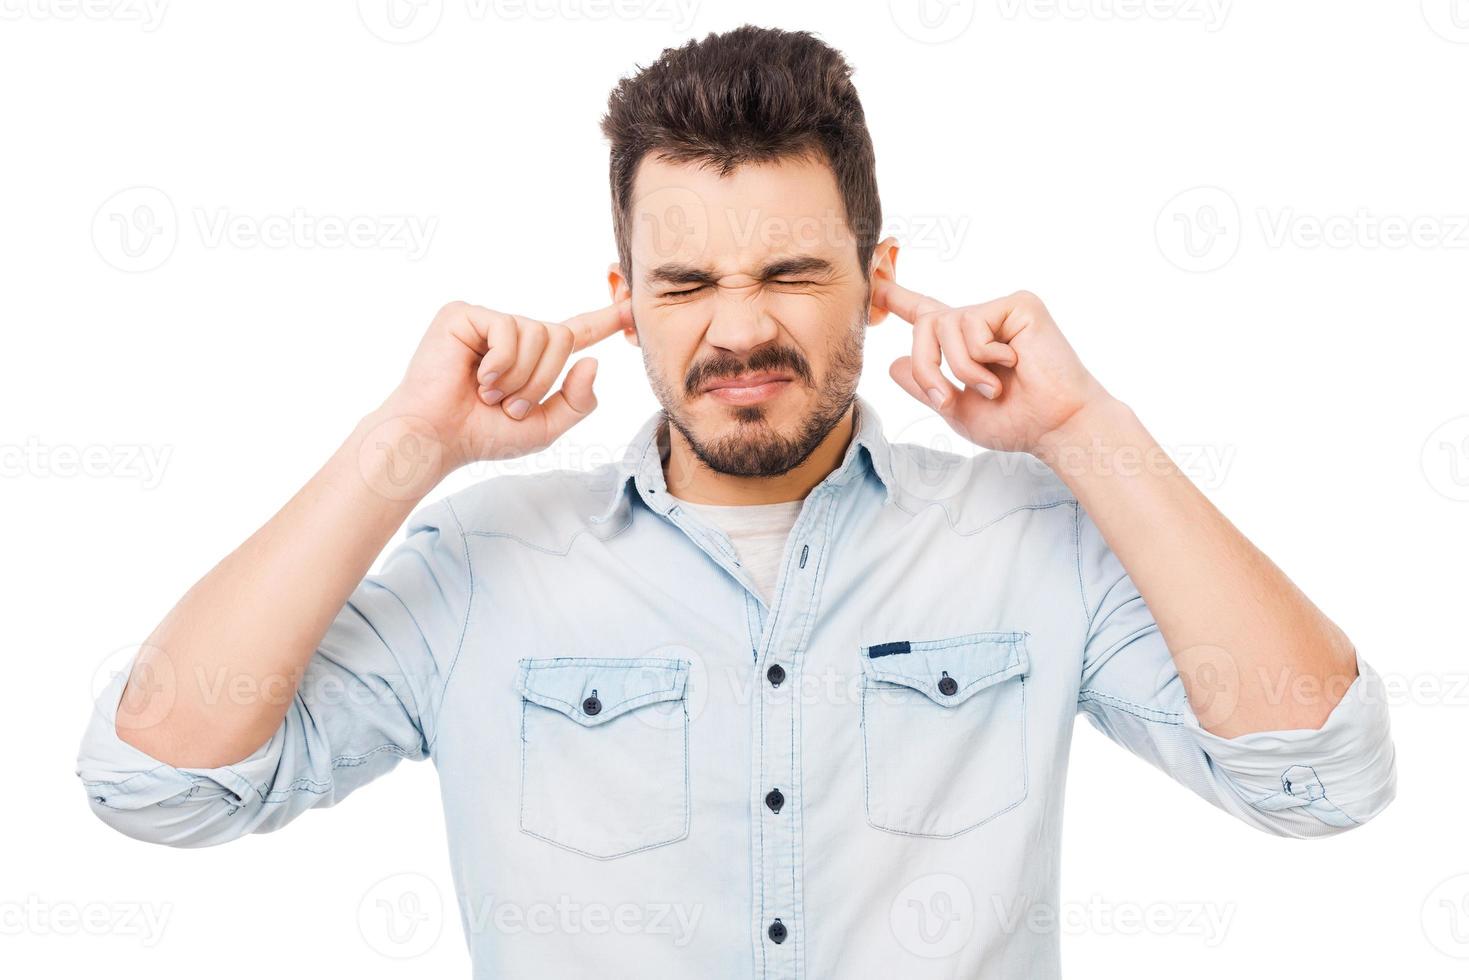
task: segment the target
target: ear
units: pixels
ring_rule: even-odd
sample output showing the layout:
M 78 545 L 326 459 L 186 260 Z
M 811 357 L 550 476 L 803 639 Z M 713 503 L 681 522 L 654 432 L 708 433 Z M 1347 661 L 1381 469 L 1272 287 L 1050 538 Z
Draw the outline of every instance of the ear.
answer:
M 611 300 L 614 304 L 631 298 L 630 284 L 622 273 L 620 263 L 614 262 L 609 265 L 607 275 Z M 635 346 L 641 346 L 635 325 L 623 328 L 623 335 L 628 342 Z
M 874 326 L 883 322 L 888 314 L 887 309 L 872 302 L 872 298 L 879 280 L 895 281 L 895 272 L 896 260 L 899 249 L 896 239 L 891 236 L 882 240 L 875 246 L 870 264 L 868 306 L 868 326 Z

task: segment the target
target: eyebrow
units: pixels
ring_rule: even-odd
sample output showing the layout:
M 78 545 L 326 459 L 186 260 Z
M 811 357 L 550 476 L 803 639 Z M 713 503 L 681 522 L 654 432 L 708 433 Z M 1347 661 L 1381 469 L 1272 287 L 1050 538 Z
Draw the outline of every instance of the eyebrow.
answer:
M 650 284 L 679 285 L 712 285 L 720 278 L 709 270 L 676 263 L 666 263 L 650 270 L 646 275 L 646 281 Z M 824 259 L 813 256 L 797 256 L 768 262 L 755 278 L 766 280 L 798 274 L 811 275 L 824 275 L 833 272 L 832 264 Z

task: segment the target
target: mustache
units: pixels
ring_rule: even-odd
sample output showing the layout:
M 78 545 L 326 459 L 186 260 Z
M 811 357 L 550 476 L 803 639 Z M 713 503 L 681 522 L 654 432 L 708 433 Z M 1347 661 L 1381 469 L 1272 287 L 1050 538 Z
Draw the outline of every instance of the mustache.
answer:
M 730 356 L 714 356 L 696 364 L 687 372 L 685 379 L 686 393 L 696 395 L 708 383 L 750 373 L 784 371 L 795 376 L 809 385 L 814 383 L 813 375 L 808 361 L 797 350 L 781 347 L 766 347 L 756 350 L 745 362 Z

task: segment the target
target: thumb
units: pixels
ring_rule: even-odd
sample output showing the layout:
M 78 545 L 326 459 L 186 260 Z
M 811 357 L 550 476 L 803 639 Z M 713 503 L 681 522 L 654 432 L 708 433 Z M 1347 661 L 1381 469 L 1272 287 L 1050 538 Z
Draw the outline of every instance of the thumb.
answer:
M 953 421 L 953 411 L 958 404 L 952 384 L 945 379 L 946 397 L 944 408 L 937 407 L 924 388 L 912 374 L 912 356 L 904 355 L 893 361 L 890 366 L 889 373 L 893 380 L 909 394 L 947 420 Z
M 569 369 L 560 388 L 542 404 L 541 409 L 544 419 L 546 439 L 548 445 L 592 412 L 598 406 L 593 386 L 598 364 L 594 357 L 587 357 L 579 360 Z
M 905 355 L 893 361 L 889 368 L 889 374 L 896 383 L 917 400 L 932 405 L 913 376 L 911 366 L 911 356 Z

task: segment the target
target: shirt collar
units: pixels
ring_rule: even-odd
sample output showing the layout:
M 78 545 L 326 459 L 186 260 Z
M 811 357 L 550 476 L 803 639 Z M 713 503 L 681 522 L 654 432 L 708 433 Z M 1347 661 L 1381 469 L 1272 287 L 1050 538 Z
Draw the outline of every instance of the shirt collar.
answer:
M 590 518 L 595 524 L 609 520 L 627 498 L 629 485 L 636 487 L 643 501 L 652 509 L 665 514 L 675 503 L 667 491 L 664 468 L 669 452 L 667 419 L 661 409 L 651 414 L 642 424 L 612 471 L 614 480 L 610 498 L 599 513 Z M 891 500 L 893 492 L 890 446 L 883 434 L 881 420 L 869 400 L 858 394 L 855 398 L 854 433 L 839 464 L 822 482 L 843 487 L 863 470 L 859 460 L 865 451 L 868 464 L 884 487 L 884 504 Z

